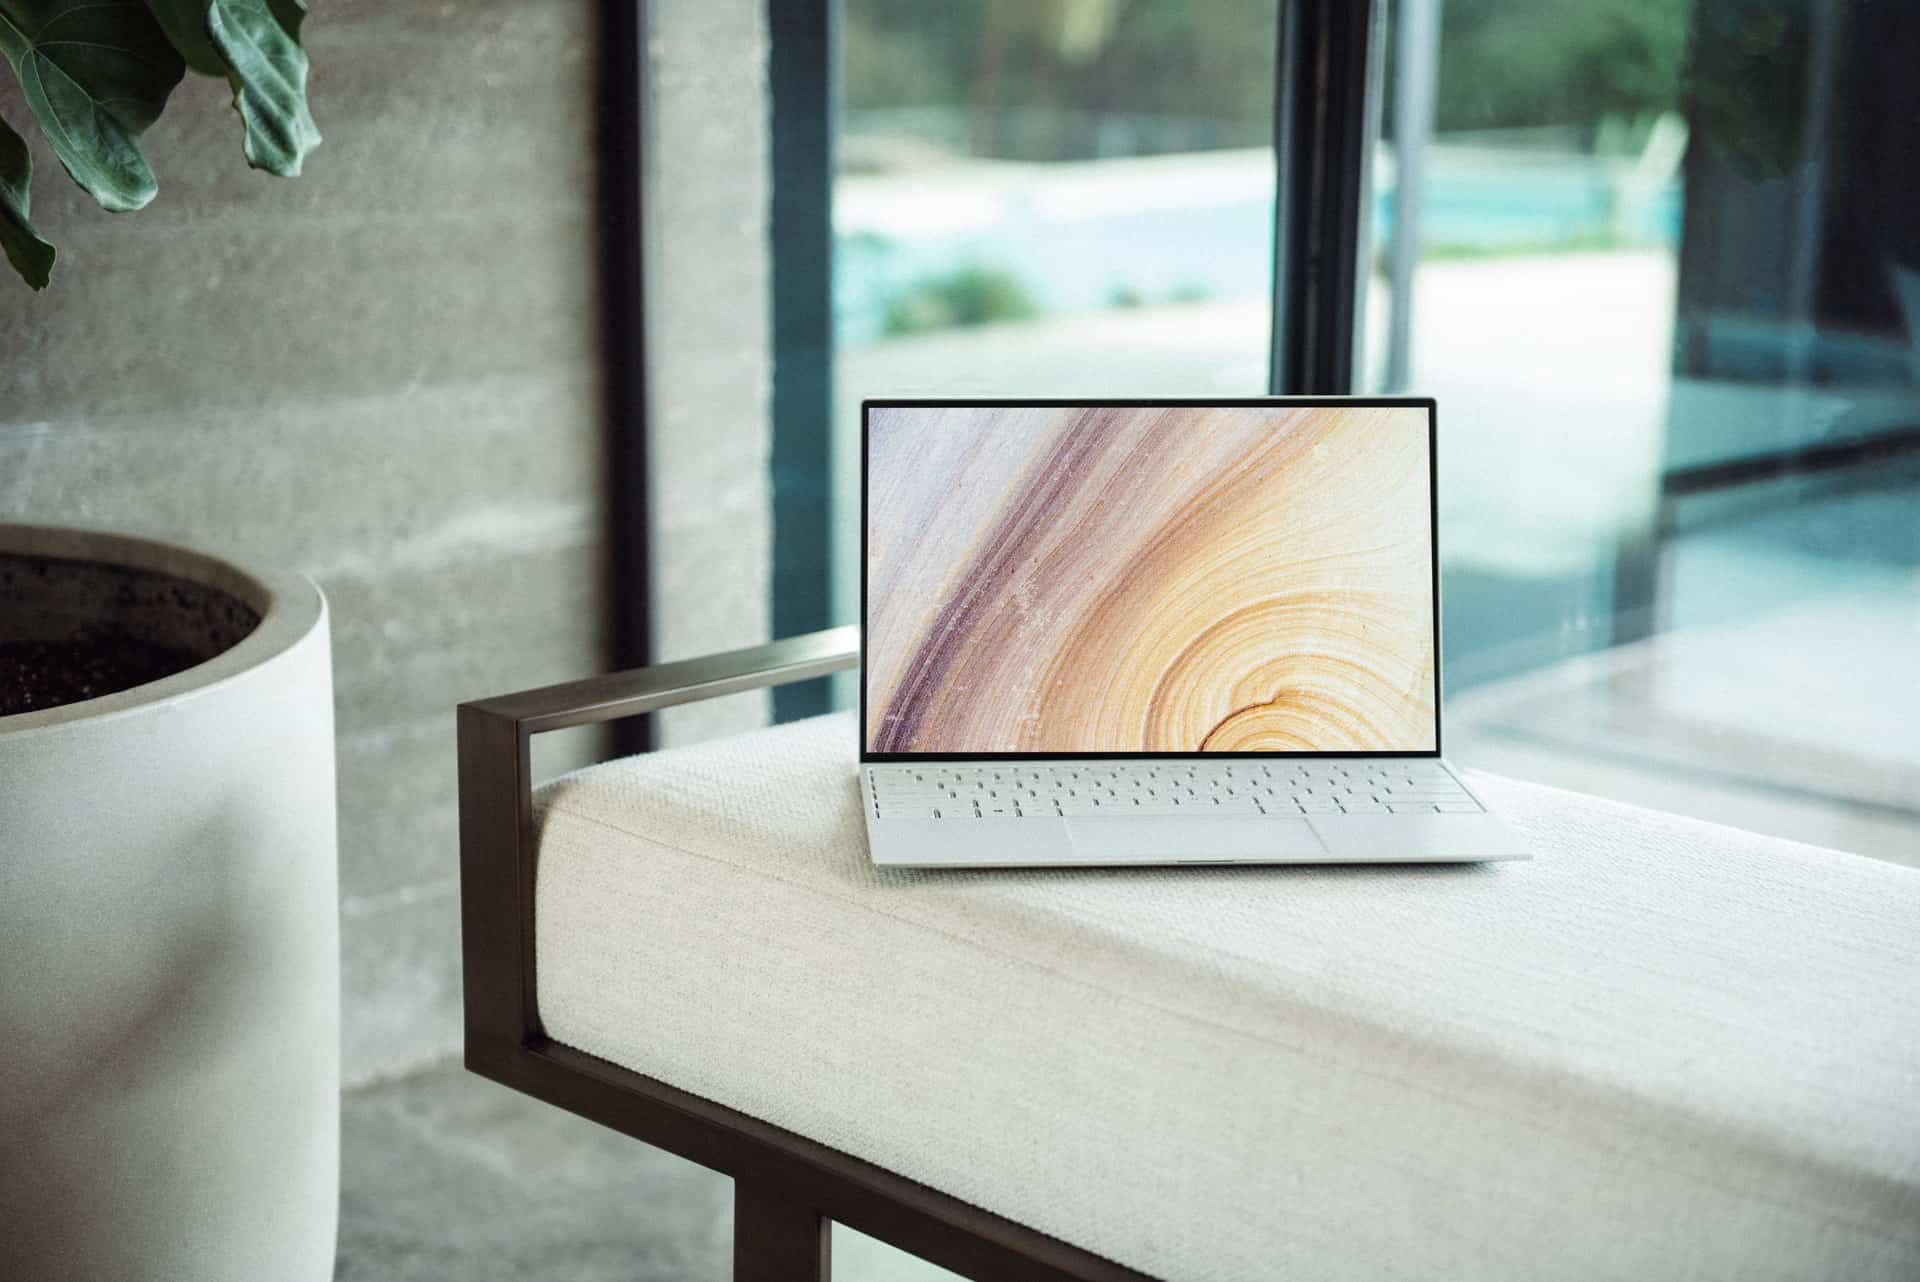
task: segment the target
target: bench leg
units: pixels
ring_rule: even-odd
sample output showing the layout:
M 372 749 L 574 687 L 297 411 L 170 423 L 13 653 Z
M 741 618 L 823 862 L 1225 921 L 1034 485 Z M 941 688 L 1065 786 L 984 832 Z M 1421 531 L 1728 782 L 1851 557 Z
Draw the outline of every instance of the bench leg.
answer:
M 819 1212 L 788 1200 L 765 1189 L 737 1179 L 734 1186 L 733 1282 L 830 1282 L 831 1223 Z

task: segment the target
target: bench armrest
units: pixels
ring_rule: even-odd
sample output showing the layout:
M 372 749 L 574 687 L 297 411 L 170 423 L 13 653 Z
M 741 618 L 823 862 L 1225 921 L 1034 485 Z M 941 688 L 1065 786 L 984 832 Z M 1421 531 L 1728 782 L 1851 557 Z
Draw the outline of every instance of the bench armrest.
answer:
M 470 702 L 460 706 L 463 727 L 470 710 L 479 717 L 512 720 L 530 734 L 618 719 L 734 693 L 812 679 L 857 666 L 861 639 L 858 626 L 848 625 L 724 653 L 623 671 Z
M 533 985 L 533 885 L 535 844 L 529 742 L 535 733 L 614 720 L 738 692 L 793 683 L 853 668 L 859 661 L 860 629 L 848 625 L 716 655 L 640 668 L 461 704 L 457 713 L 457 738 L 464 1000 L 468 1065 L 502 1056 L 544 1040 Z

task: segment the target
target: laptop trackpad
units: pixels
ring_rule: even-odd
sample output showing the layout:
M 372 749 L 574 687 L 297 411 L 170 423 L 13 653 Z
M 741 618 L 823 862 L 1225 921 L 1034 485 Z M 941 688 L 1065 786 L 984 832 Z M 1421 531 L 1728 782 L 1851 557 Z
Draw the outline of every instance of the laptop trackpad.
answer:
M 1066 820 L 1076 855 L 1088 859 L 1176 862 L 1210 860 L 1306 860 L 1324 856 L 1327 849 L 1306 819 L 1156 816 L 1124 816 L 1116 817 L 1074 817 Z

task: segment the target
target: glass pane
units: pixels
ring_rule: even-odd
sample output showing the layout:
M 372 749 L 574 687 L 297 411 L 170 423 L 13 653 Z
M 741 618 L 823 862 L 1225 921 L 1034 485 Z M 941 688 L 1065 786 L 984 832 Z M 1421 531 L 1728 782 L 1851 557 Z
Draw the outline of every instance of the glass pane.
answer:
M 1275 165 L 1271 145 L 1277 0 L 858 0 L 845 0 L 841 13 L 843 98 L 834 202 L 836 330 L 835 617 L 850 621 L 858 614 L 859 404 L 864 397 L 917 395 L 1259 395 L 1267 389 Z
M 1920 28 L 1904 4 L 1769 0 L 1402 0 L 1394 6 L 1383 141 L 1376 156 L 1375 272 L 1369 289 L 1362 380 L 1368 388 L 1433 393 L 1440 403 L 1442 550 L 1449 754 L 1475 764 L 1868 853 L 1920 863 L 1920 270 L 1920 183 L 1911 131 L 1920 114 Z

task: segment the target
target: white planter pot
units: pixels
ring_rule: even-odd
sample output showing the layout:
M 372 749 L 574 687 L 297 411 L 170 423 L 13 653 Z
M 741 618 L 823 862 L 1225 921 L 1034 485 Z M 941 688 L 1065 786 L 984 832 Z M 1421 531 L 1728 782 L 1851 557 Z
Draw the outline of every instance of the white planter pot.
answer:
M 338 1190 L 339 983 L 332 696 L 326 602 L 304 576 L 247 571 L 171 545 L 93 533 L 0 525 L 0 639 L 27 627 L 50 574 L 91 575 L 112 585 L 110 609 L 144 628 L 171 610 L 234 615 L 233 597 L 259 615 L 259 624 L 223 652 L 159 681 L 65 706 L 0 717 L 0 1250 L 0 1279 L 170 1279 L 323 1282 L 333 1276 Z M 72 562 L 102 563 L 122 570 L 76 570 Z

